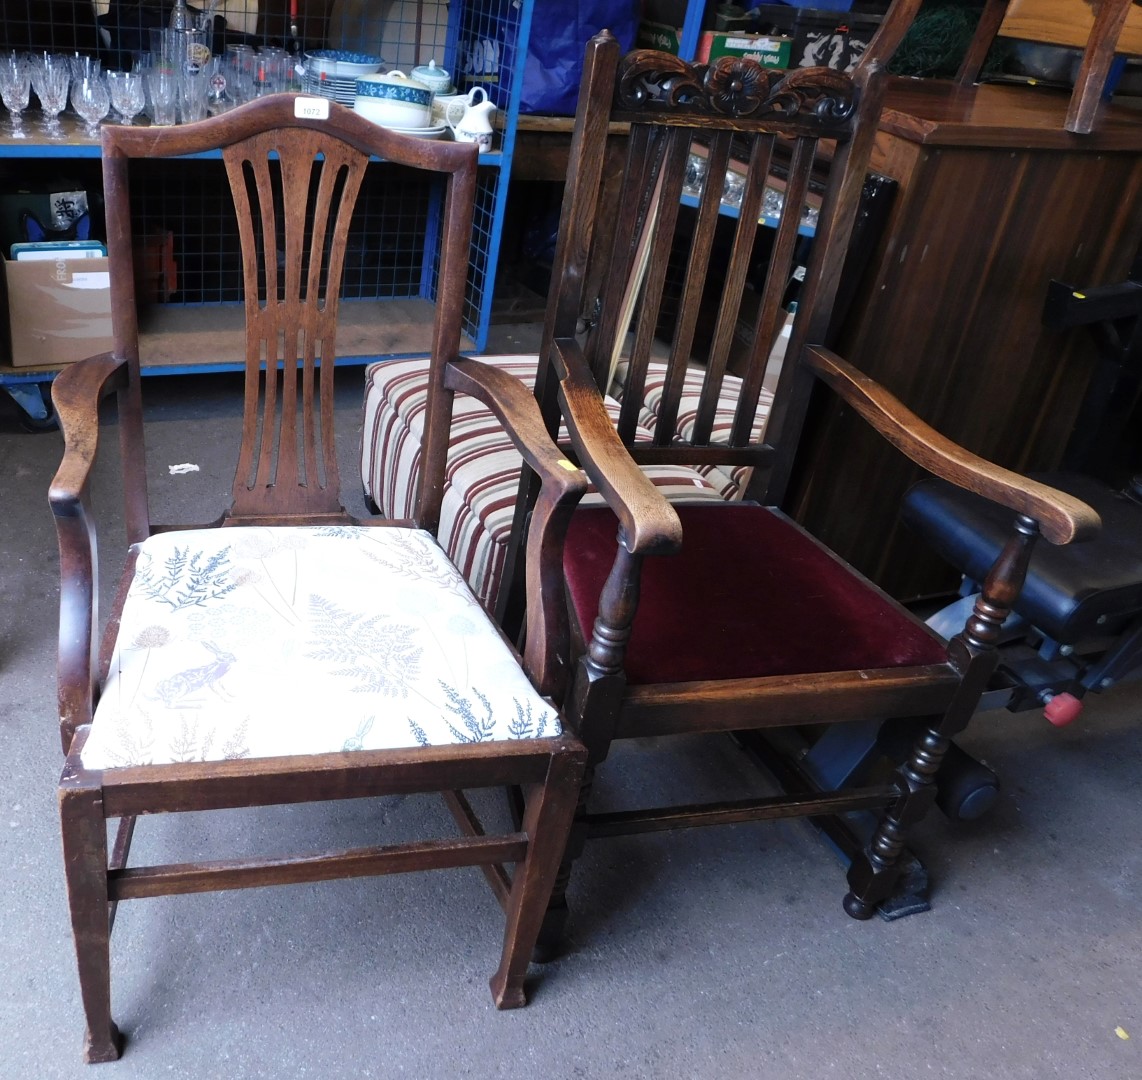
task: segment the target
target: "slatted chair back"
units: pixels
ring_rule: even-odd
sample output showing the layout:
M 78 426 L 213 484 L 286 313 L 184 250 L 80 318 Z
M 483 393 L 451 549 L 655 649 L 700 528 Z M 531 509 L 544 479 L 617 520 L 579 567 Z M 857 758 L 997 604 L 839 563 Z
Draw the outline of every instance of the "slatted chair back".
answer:
M 864 177 L 879 97 L 879 73 L 867 69 L 853 76 L 827 69 L 775 72 L 748 58 L 723 57 L 707 67 L 646 50 L 624 59 L 620 75 L 589 52 L 580 108 L 613 102 L 609 115 L 579 117 L 562 223 L 564 240 L 555 277 L 566 286 L 550 301 L 547 329 L 554 339 L 568 338 L 587 323 L 583 352 L 598 383 L 622 398 L 618 432 L 639 464 L 682 462 L 726 481 L 728 493 L 741 495 L 754 469 L 752 491 L 776 502 L 804 419 L 809 383 L 791 362 L 780 375 L 768 361 L 789 314 L 783 304 L 795 276 L 803 277 L 788 356 L 796 356 L 802 342 L 824 340 Z M 623 183 L 605 184 L 603 165 L 608 123 L 630 124 Z M 565 287 L 575 280 L 602 282 L 595 296 Z M 637 439 L 638 426 L 654 430 L 650 443 Z M 852 132 L 859 130 L 864 144 L 855 147 Z M 540 400 L 548 394 L 541 369 Z M 800 263 L 811 243 L 808 270 Z

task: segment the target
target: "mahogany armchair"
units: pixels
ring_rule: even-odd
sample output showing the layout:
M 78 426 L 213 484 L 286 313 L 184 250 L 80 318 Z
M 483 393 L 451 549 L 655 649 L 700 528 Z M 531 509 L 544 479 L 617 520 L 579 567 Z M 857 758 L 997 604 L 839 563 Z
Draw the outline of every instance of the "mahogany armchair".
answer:
M 472 145 L 418 141 L 382 129 L 333 103 L 327 120 L 298 119 L 294 98 L 283 94 L 191 126 L 163 129 L 104 127 L 103 151 L 115 348 L 64 370 L 52 388 L 66 448 L 49 496 L 58 531 L 62 571 L 59 653 L 60 730 L 66 760 L 59 788 L 65 867 L 87 1030 L 87 1061 L 118 1058 L 123 1040 L 111 1017 L 109 939 L 116 903 L 137 897 L 473 865 L 483 866 L 507 914 L 501 959 L 490 985 L 497 1007 L 524 1005 L 524 976 L 566 841 L 585 754 L 549 696 L 561 680 L 540 640 L 521 658 L 486 616 L 434 539 L 453 395 L 472 395 L 488 406 L 544 481 L 529 549 L 548 562 L 586 480 L 549 440 L 532 396 L 516 380 L 459 356 L 461 310 L 470 240 L 477 156 Z M 197 154 L 219 148 L 230 182 L 243 252 L 246 340 L 243 423 L 231 503 L 211 525 L 161 526 L 149 514 L 129 184 L 137 159 Z M 339 286 L 348 229 L 366 168 L 404 169 L 440 196 L 442 208 L 435 315 L 422 480 L 411 521 L 355 520 L 340 505 L 332 400 Z M 325 852 L 137 867 L 127 862 L 137 816 L 423 792 L 443 792 L 462 835 Z M 117 407 L 129 553 L 101 646 L 92 470 L 100 447 L 99 405 L 110 397 Z M 508 833 L 485 833 L 460 789 L 522 784 L 529 792 L 526 818 Z M 538 628 L 553 617 L 537 594 L 529 617 Z M 109 854 L 106 824 L 120 822 Z
M 558 942 L 570 869 L 586 840 L 673 828 L 876 809 L 880 824 L 850 865 L 844 908 L 865 919 L 890 895 L 901 868 L 905 837 L 935 800 L 935 777 L 952 737 L 968 723 L 994 666 L 996 633 L 1019 590 L 1036 538 L 1062 544 L 1096 531 L 1098 516 L 1082 502 L 985 462 L 938 435 L 882 388 L 823 346 L 876 124 L 882 74 L 872 62 L 850 76 L 824 69 L 780 73 L 734 57 L 694 66 L 666 54 L 639 50 L 620 61 L 617 43 L 604 33 L 588 47 L 536 391 L 550 432 L 565 423 L 572 450 L 607 506 L 578 508 L 567 533 L 563 561 L 571 626 L 565 710 L 591 755 L 569 851 L 542 940 L 546 948 Z M 933 473 L 1011 508 L 1015 523 L 964 626 L 949 644 L 843 562 L 780 511 L 810 411 L 812 394 L 831 390 L 901 452 Z M 641 807 L 603 813 L 593 810 L 592 788 L 615 740 L 720 733 L 776 734 L 810 725 L 893 719 L 919 726 L 903 763 L 883 782 L 703 805 Z M 775 200 L 766 188 L 782 193 L 747 361 L 738 378 L 726 370 L 763 210 Z M 646 478 L 645 466 L 687 467 L 745 490 L 739 501 L 667 502 Z M 778 375 L 768 367 L 807 204 L 820 207 L 790 344 Z M 697 203 L 674 300 L 677 311 L 665 353 L 656 339 L 681 203 Z M 602 183 L 606 131 L 615 122 L 631 125 L 623 183 Z M 698 300 L 713 290 L 718 317 L 705 342 L 695 332 Z M 729 213 L 738 222 L 728 257 L 714 257 L 715 223 Z M 628 337 L 628 284 L 644 250 L 650 251 Z M 746 173 L 740 206 L 727 207 L 721 182 L 728 169 Z M 706 162 L 706 183 L 695 200 L 688 191 L 687 173 L 696 155 Z M 585 292 L 589 258 L 607 267 L 598 295 Z M 594 224 L 614 220 L 613 245 L 599 251 Z M 526 472 L 517 513 L 522 523 L 535 496 Z M 617 425 L 604 406 L 600 385 L 621 401 Z M 823 153 L 831 159 L 824 179 L 813 168 Z M 526 621 L 525 640 L 547 631 Z M 615 342 L 630 346 L 616 366 Z

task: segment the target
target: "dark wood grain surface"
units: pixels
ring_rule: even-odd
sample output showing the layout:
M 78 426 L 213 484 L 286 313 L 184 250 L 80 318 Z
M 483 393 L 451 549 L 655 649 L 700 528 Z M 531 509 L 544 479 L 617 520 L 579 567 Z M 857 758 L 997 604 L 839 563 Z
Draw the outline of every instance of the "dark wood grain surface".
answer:
M 1059 463 L 1097 356 L 1087 330 L 1052 331 L 1040 324 L 1047 286 L 1052 277 L 1082 286 L 1123 280 L 1142 240 L 1142 115 L 1115 108 L 1091 137 L 1062 131 L 1068 96 L 1029 88 L 986 86 L 963 90 L 943 81 L 893 80 L 871 162 L 872 168 L 898 180 L 901 187 L 881 244 L 837 347 L 838 351 L 943 434 L 1000 465 L 1020 471 L 1052 468 Z M 903 598 L 945 590 L 955 578 L 936 558 L 926 558 L 897 522 L 899 499 L 920 472 L 884 445 L 852 414 L 831 406 L 810 437 L 790 503 L 799 521 L 894 595 Z

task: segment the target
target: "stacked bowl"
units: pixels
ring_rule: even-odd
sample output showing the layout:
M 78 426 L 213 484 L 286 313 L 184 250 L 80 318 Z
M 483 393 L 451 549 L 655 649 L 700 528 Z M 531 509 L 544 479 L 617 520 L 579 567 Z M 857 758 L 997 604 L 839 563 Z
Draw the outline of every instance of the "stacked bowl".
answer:
M 356 95 L 358 78 L 370 76 L 379 71 L 383 63 L 380 57 L 346 50 L 320 49 L 305 53 L 304 73 L 302 87 L 305 92 L 329 98 L 353 108 Z
M 434 92 L 431 86 L 398 70 L 385 73 L 367 74 L 357 77 L 353 108 L 364 117 L 381 126 L 417 137 L 434 139 L 443 137 L 448 129 L 446 124 L 434 123 L 432 108 Z

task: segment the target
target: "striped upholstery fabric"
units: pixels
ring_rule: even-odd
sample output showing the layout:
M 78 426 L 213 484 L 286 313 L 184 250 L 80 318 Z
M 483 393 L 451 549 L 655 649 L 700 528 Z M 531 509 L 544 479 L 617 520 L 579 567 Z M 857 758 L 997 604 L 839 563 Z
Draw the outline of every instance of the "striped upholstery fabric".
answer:
M 522 461 L 492 413 L 470 396 L 456 395 L 438 537 L 439 542 L 486 608 L 494 607 L 505 563 Z M 365 493 L 391 518 L 408 518 L 413 512 L 426 398 L 425 359 L 377 362 L 366 369 L 361 475 Z M 672 500 L 720 499 L 719 491 L 694 469 L 683 466 L 650 466 L 644 470 L 664 496 Z M 529 387 L 534 385 L 536 361 L 535 355 L 481 357 L 515 376 Z M 606 399 L 613 420 L 617 422 L 618 402 Z M 588 493 L 583 504 L 602 501 L 599 496 Z M 640 439 L 650 439 L 650 431 L 639 431 Z
M 705 368 L 690 367 L 685 374 L 676 427 L 677 440 L 684 443 L 693 437 Z M 730 468 L 711 465 L 695 466 L 728 502 L 742 499 L 752 474 L 752 467 L 747 465 Z M 667 365 L 661 361 L 651 361 L 648 366 L 639 423 L 652 433 L 658 417 L 666 379 Z M 726 373 L 711 431 L 711 444 L 728 439 L 742 382 L 739 377 Z M 760 441 L 773 400 L 773 392 L 763 387 L 755 416 L 752 435 L 753 441 Z M 621 401 L 627 373 L 626 361 L 619 361 L 611 388 L 611 394 Z

